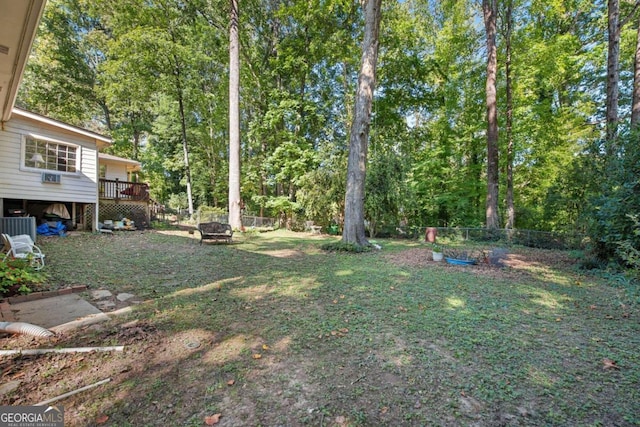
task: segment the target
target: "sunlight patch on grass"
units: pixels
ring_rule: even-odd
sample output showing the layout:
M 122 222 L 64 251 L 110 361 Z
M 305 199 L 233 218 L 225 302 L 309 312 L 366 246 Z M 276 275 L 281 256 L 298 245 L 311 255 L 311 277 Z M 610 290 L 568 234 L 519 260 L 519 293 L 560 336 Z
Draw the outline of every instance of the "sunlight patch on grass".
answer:
M 224 286 L 234 285 L 242 283 L 244 280 L 244 276 L 240 276 L 232 278 L 209 283 L 205 285 L 200 286 L 193 288 L 187 288 L 176 291 L 169 296 L 189 296 L 208 292 L 217 291 L 221 290 Z
M 554 378 L 544 371 L 534 366 L 530 366 L 528 370 L 528 376 L 531 382 L 546 388 L 550 388 L 554 386 L 556 382 Z
M 278 296 L 294 297 L 298 298 L 306 296 L 308 292 L 322 286 L 315 278 L 307 277 L 297 277 L 285 280 L 270 281 L 271 283 L 241 288 L 234 289 L 230 291 L 230 295 L 242 298 L 249 301 L 254 300 L 260 300 L 270 295 L 274 294 Z
M 265 255 L 278 258 L 299 258 L 305 255 L 301 251 L 294 249 L 282 249 L 280 250 L 261 251 L 258 253 Z
M 517 270 L 525 271 L 531 274 L 540 280 L 564 286 L 573 285 L 575 281 L 569 276 L 556 270 L 550 266 L 535 262 L 523 262 L 524 256 L 512 255 L 509 264 L 512 269 Z
M 241 334 L 230 337 L 229 339 L 223 341 L 210 350 L 203 354 L 202 358 L 203 362 L 213 364 L 222 364 L 241 358 L 244 353 L 249 353 L 251 348 L 258 347 L 261 341 L 256 337 L 249 336 L 244 334 Z
M 571 300 L 570 298 L 565 296 L 555 294 L 551 292 L 541 289 L 530 290 L 531 302 L 532 302 L 545 307 L 556 310 L 565 308 L 563 302 Z
M 447 300 L 448 305 L 450 309 L 460 309 L 465 307 L 466 305 L 465 300 L 464 302 L 461 298 L 455 297 L 448 297 Z
M 349 269 L 350 270 L 339 270 L 334 273 L 337 276 L 346 276 L 353 275 L 354 273 L 354 271 Z

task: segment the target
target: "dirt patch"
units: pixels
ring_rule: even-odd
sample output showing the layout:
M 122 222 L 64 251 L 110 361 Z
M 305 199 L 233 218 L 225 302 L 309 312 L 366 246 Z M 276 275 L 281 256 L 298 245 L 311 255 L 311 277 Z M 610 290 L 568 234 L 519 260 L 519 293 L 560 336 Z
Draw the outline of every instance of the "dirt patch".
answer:
M 477 265 L 465 266 L 448 264 L 446 261 L 434 262 L 429 248 L 411 248 L 400 252 L 385 255 L 385 259 L 398 266 L 417 268 L 445 268 L 454 271 L 466 271 L 481 275 L 509 277 L 516 277 L 542 269 L 556 269 L 564 271 L 571 270 L 577 261 L 565 253 L 554 251 L 537 250 L 522 248 L 500 249 L 500 258 L 496 260 L 491 256 L 492 250 L 488 249 L 482 250 L 472 250 L 468 253 L 473 253 L 478 259 Z

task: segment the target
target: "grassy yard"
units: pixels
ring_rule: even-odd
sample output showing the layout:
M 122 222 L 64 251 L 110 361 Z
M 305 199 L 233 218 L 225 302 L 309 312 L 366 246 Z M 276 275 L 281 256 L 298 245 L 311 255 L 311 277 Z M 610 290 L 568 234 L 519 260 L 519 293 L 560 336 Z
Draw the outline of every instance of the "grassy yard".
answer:
M 200 426 L 215 423 L 214 414 L 220 414 L 219 426 L 371 426 L 375 425 L 480 426 L 640 426 L 640 314 L 636 305 L 629 305 L 623 290 L 601 279 L 580 275 L 569 253 L 511 248 L 507 267 L 457 267 L 429 261 L 426 245 L 413 241 L 378 241 L 383 250 L 359 255 L 324 253 L 319 246 L 332 238 L 281 232 L 237 237 L 235 244 L 199 244 L 185 231 L 123 232 L 112 236 L 80 235 L 42 240 L 52 287 L 75 285 L 133 293 L 146 301 L 113 321 L 55 338 L 55 347 L 125 345 L 124 353 L 64 354 L 2 358 L 3 380 L 21 380 L 22 388 L 2 397 L 4 404 L 32 404 L 109 377 L 109 383 L 64 400 L 67 426 L 111 425 L 118 426 Z M 45 338 L 18 337 L 0 339 L 2 348 L 52 346 Z

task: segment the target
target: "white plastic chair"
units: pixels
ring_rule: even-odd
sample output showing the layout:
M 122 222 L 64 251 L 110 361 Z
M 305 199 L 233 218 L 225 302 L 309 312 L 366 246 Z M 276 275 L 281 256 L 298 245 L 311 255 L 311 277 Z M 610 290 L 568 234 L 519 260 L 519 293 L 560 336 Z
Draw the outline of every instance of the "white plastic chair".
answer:
M 13 258 L 30 260 L 31 265 L 34 269 L 39 270 L 45 266 L 45 256 L 37 245 L 33 241 L 29 235 L 19 235 L 11 237 L 7 234 L 1 234 L 7 248 L 7 252 L 4 257 L 4 260 L 11 257 Z

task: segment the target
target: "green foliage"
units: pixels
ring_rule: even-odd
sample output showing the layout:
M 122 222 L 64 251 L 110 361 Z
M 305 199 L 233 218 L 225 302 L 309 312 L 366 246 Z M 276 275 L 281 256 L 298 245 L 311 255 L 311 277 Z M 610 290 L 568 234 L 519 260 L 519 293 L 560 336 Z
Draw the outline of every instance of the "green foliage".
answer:
M 170 208 L 177 209 L 185 209 L 188 205 L 187 194 L 183 192 L 181 193 L 175 194 L 171 194 L 169 198 L 168 204 Z
M 105 105 L 95 90 L 96 81 L 99 77 L 99 66 L 103 57 L 101 50 L 104 40 L 97 21 L 91 18 L 77 1 L 49 1 L 44 12 L 32 51 L 32 55 L 28 62 L 20 89 L 18 105 L 29 110 L 50 116 L 74 125 L 82 125 L 103 113 Z
M 299 209 L 299 205 L 288 197 L 284 196 L 279 196 L 277 197 L 271 197 L 266 201 L 265 206 L 273 212 L 291 217 L 295 211 Z
M 318 167 L 307 172 L 300 180 L 300 187 L 297 193 L 297 201 L 304 212 L 306 218 L 314 221 L 316 225 L 326 227 L 333 223 L 338 221 L 344 209 L 344 203 L 346 179 L 346 151 L 332 147 L 328 142 L 320 148 L 318 153 L 319 161 Z
M 143 2 L 135 0 L 57 0 L 48 2 L 21 87 L 18 105 L 113 137 L 112 154 L 139 159 L 143 165 L 142 179 L 150 183 L 151 195 L 158 203 L 187 207 L 180 194 L 186 192 L 186 168 L 188 160 L 194 204 L 226 208 L 228 191 L 228 21 L 221 1 L 184 1 Z M 437 2 L 385 2 L 380 37 L 380 52 L 372 119 L 365 208 L 372 236 L 398 226 L 482 226 L 484 221 L 486 152 L 484 89 L 485 69 L 480 10 L 472 0 Z M 242 73 L 241 77 L 242 153 L 241 191 L 246 213 L 312 220 L 323 227 L 342 222 L 346 176 L 346 149 L 353 110 L 363 17 L 359 2 L 340 0 L 257 3 L 241 6 Z M 591 218 L 601 256 L 613 257 L 633 226 L 622 214 L 633 197 L 632 182 L 604 172 L 603 166 L 591 167 L 599 161 L 598 149 L 589 149 L 600 129 L 589 124 L 602 119 L 601 104 L 606 48 L 602 34 L 606 25 L 606 3 L 577 0 L 569 4 L 539 0 L 514 3 L 514 31 L 512 36 L 514 184 L 517 228 L 560 230 L 580 229 Z M 624 27 L 621 46 L 621 106 L 628 102 L 634 45 L 636 25 Z M 499 73 L 499 121 L 505 118 L 504 75 Z M 585 201 L 599 193 L 605 195 L 585 217 Z M 499 64 L 505 65 L 504 34 L 498 34 Z M 501 159 L 506 158 L 506 133 L 501 132 Z M 505 189 L 505 174 L 501 172 L 501 189 Z M 183 123 L 187 144 L 183 145 Z
M 157 220 L 151 222 L 151 228 L 155 230 L 175 230 L 179 229 L 176 225 L 172 225 L 170 222 L 166 221 L 161 221 Z
M 44 273 L 35 270 L 31 267 L 29 259 L 12 259 L 8 258 L 7 260 L 0 260 L 0 294 L 5 295 L 9 292 L 24 294 L 30 293 L 35 285 L 39 284 L 44 282 L 46 277 Z
M 225 209 L 218 207 L 212 207 L 204 205 L 200 205 L 197 210 L 195 214 L 196 219 L 198 223 L 214 221 L 221 221 L 225 222 L 227 221 L 220 218 L 227 218 L 228 213 Z
M 225 215 L 228 212 L 224 209 L 219 207 L 215 207 L 204 205 L 200 205 L 198 209 L 198 213 L 203 214 Z
M 593 202 L 593 210 L 589 233 L 594 243 L 594 254 L 603 260 L 622 260 L 633 263 L 635 259 L 634 250 L 640 249 L 640 233 L 638 233 L 638 220 L 634 213 L 640 212 L 640 183 L 638 179 L 640 175 L 640 147 L 637 142 L 637 133 L 619 135 L 620 152 L 615 153 L 612 157 L 603 159 L 603 177 L 600 181 L 600 196 L 595 198 Z
M 633 222 L 633 234 L 618 243 L 618 247 L 616 253 L 621 260 L 625 262 L 626 266 L 631 269 L 636 278 L 640 280 L 640 246 L 639 242 L 640 234 L 640 222 L 637 214 L 629 214 L 627 215 Z
M 373 151 L 367 168 L 366 181 L 365 216 L 369 223 L 368 230 L 371 237 L 375 237 L 377 228 L 385 223 L 393 225 L 397 224 L 404 194 L 404 176 L 403 165 L 399 156 L 394 153 L 383 153 L 379 151 Z

